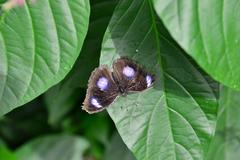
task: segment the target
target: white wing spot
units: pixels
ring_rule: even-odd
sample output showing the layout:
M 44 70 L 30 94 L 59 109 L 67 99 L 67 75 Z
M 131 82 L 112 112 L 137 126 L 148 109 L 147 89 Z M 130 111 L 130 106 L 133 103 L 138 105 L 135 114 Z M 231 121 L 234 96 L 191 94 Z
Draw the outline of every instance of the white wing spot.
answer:
M 127 66 L 123 68 L 123 74 L 128 77 L 132 77 L 136 74 L 135 73 L 134 69 L 128 66 Z
M 91 100 L 91 104 L 98 108 L 102 108 L 102 107 L 99 103 L 96 98 L 92 98 Z
M 150 87 L 152 83 L 152 77 L 149 75 L 147 75 L 146 78 L 147 87 Z
M 99 78 L 99 80 L 97 82 L 97 86 L 102 90 L 103 90 L 107 89 L 108 83 L 108 79 L 104 77 L 103 77 Z

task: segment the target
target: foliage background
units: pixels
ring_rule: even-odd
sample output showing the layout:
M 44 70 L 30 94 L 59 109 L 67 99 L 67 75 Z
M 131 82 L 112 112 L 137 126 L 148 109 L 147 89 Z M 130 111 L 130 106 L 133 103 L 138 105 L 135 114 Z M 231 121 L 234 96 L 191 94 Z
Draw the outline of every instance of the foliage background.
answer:
M 239 93 L 239 44 L 240 40 L 239 31 L 240 3 L 236 0 L 189 1 L 171 0 L 55 0 L 39 0 L 32 4 L 28 0 L 25 5 L 13 8 L 7 12 L 2 9 L 0 31 L 0 159 L 9 160 L 51 160 L 55 159 L 66 160 L 82 159 L 87 160 L 136 160 L 229 160 L 237 160 L 239 156 Z M 92 70 L 102 64 L 107 64 L 111 68 L 112 61 L 120 56 L 127 56 L 136 60 L 156 75 L 156 81 L 153 88 L 139 93 L 121 97 L 104 112 L 92 115 L 87 114 L 80 109 L 86 93 L 87 82 Z

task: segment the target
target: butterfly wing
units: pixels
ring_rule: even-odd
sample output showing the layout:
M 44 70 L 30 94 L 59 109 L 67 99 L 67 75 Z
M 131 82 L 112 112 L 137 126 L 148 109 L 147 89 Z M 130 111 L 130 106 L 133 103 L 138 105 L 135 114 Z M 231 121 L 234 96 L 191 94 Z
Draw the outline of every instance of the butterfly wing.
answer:
M 151 87 L 154 81 L 154 77 L 152 74 L 148 73 L 141 67 L 135 62 L 125 57 L 122 57 L 118 59 L 113 63 L 113 75 L 116 82 L 120 87 L 121 88 L 127 92 L 136 91 L 141 91 L 147 88 Z
M 83 109 L 87 111 L 89 113 L 93 113 L 102 111 L 104 109 L 113 102 L 118 95 L 118 88 L 114 81 L 112 76 L 112 72 L 105 66 L 101 66 L 101 67 L 95 69 L 92 73 L 89 79 L 87 92 L 86 97 L 83 103 Z

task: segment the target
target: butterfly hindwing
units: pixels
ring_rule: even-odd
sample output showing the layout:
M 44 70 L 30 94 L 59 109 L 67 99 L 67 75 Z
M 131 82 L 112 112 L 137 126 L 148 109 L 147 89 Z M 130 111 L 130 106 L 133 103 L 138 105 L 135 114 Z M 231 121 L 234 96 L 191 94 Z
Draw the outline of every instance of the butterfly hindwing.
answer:
M 117 81 L 116 83 L 122 88 L 124 88 L 125 92 L 137 91 L 141 91 L 148 88 L 149 87 L 153 85 L 154 79 L 153 75 L 146 72 L 143 68 L 133 61 L 125 57 L 122 57 L 113 62 L 113 76 L 115 81 Z
M 85 99 L 84 102 L 83 109 L 90 113 L 93 113 L 101 111 L 114 101 L 118 94 L 118 87 L 115 83 L 112 76 L 112 72 L 105 66 L 101 66 L 101 67 L 95 69 L 90 77 L 88 84 L 87 94 Z

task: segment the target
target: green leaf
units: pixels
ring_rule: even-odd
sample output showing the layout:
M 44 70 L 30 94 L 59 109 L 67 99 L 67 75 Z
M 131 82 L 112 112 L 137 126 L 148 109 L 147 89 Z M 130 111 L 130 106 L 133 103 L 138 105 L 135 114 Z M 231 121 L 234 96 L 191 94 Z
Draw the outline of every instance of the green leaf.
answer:
M 239 113 L 240 115 L 240 107 L 239 109 L 240 101 L 240 93 L 239 91 L 235 91 L 231 89 L 226 87 L 222 87 L 220 93 L 219 112 L 216 131 L 215 136 L 209 150 L 209 153 L 208 160 L 235 160 L 239 159 L 240 155 L 240 118 Z
M 2 4 L 6 2 L 8 0 L 0 0 L 0 4 Z
M 64 132 L 71 133 L 82 133 L 81 136 L 84 136 L 89 142 L 91 146 L 87 151 L 86 156 L 94 157 L 96 159 L 102 159 L 105 150 L 105 146 L 109 143 L 109 137 L 112 133 L 116 131 L 116 130 L 112 121 L 106 111 L 98 114 L 96 114 L 89 116 L 89 114 L 85 112 L 84 112 L 77 107 L 75 111 L 70 114 L 65 118 L 63 119 L 62 124 L 62 129 Z
M 136 158 L 134 156 L 131 152 L 123 142 L 120 136 L 118 135 L 120 134 L 114 134 L 112 139 L 110 143 L 107 147 L 105 155 L 103 159 L 106 160 L 136 160 Z
M 68 135 L 50 135 L 52 136 L 47 136 L 43 137 L 33 140 L 19 148 L 16 152 L 16 154 L 17 160 L 83 160 L 83 153 L 88 147 L 88 143 L 83 139 L 79 137 Z
M 16 160 L 14 153 L 6 147 L 4 143 L 0 140 L 0 159 L 9 160 Z
M 128 95 L 127 97 L 120 97 L 107 109 L 116 126 L 123 140 L 129 148 L 139 160 L 203 160 L 206 155 L 210 140 L 214 132 L 217 106 L 215 91 L 218 88 L 213 88 L 212 81 L 210 82 L 207 77 L 180 48 L 172 39 L 168 34 L 156 15 L 155 14 L 151 1 L 143 0 L 123 0 L 117 6 L 107 31 L 104 38 L 101 59 L 101 64 L 106 64 L 111 65 L 113 60 L 121 56 L 127 56 L 137 61 L 149 71 L 155 73 L 156 81 L 153 87 L 142 92 Z
M 109 134 L 112 129 L 111 126 L 112 125 L 111 120 L 107 113 L 105 112 L 104 114 L 104 112 L 92 116 L 86 115 L 86 117 L 83 117 L 82 121 L 81 119 L 81 130 L 84 130 L 84 134 L 86 138 L 87 138 L 91 141 L 96 141 L 100 142 L 105 145 L 109 142 Z M 96 133 L 97 130 L 97 135 Z
M 101 48 L 102 38 L 107 27 L 107 25 L 111 17 L 114 8 L 117 2 L 116 0 L 92 0 L 91 3 L 91 13 L 88 33 L 80 55 L 78 59 L 73 68 L 66 78 L 59 84 L 51 88 L 45 95 L 45 99 L 47 103 L 47 107 L 49 111 L 49 123 L 53 124 L 57 123 L 62 117 L 72 109 L 81 96 L 79 91 L 79 87 L 86 88 L 87 86 L 88 79 L 93 69 L 98 66 L 99 62 L 100 52 Z
M 214 78 L 226 85 L 232 88 L 240 89 L 240 70 L 239 66 L 240 60 L 240 23 L 239 18 L 240 12 L 239 8 L 240 4 L 238 0 L 221 0 L 199 1 L 161 0 L 152 0 L 154 4 L 154 7 L 157 13 L 161 18 L 171 34 L 184 50 L 196 60 L 198 64 Z
M 51 125 L 55 125 L 59 123 L 59 122 L 77 103 L 80 98 L 82 93 L 85 93 L 79 88 L 73 88 L 71 87 L 71 83 L 67 83 L 72 81 L 67 81 L 69 82 L 64 82 L 57 85 L 48 90 L 44 95 L 44 99 L 46 103 L 46 107 L 48 111 L 48 121 Z
M 19 106 L 31 100 L 45 91 L 50 87 L 62 80 L 72 67 L 75 61 L 78 56 L 86 34 L 88 26 L 89 14 L 89 4 L 88 0 L 73 0 L 69 1 L 65 0 L 38 0 L 33 5 L 28 4 L 23 7 L 16 8 L 8 12 L 6 16 L 2 17 L 0 25 L 0 116 Z

